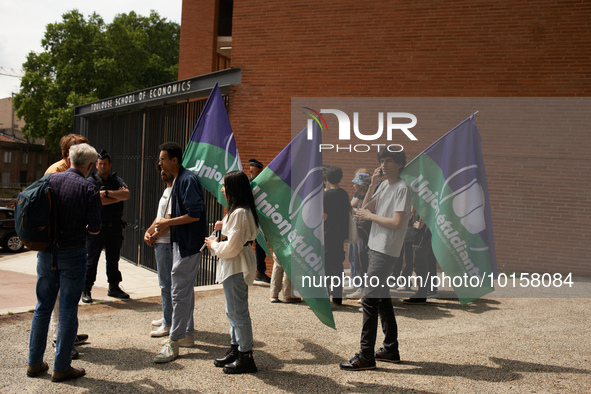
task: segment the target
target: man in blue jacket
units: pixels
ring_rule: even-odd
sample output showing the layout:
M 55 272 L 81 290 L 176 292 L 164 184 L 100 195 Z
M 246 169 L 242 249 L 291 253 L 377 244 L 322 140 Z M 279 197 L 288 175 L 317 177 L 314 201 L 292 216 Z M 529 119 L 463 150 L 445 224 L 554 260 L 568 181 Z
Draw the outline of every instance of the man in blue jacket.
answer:
M 173 253 L 173 263 L 171 277 L 172 284 L 171 288 L 173 309 L 170 337 L 159 354 L 155 356 L 154 363 L 167 363 L 178 357 L 179 347 L 194 347 L 194 287 L 201 258 L 200 250 L 207 235 L 207 223 L 205 215 L 205 207 L 202 188 L 196 175 L 182 166 L 182 149 L 180 145 L 174 142 L 167 142 L 160 146 L 159 163 L 163 170 L 173 174 L 175 178 L 172 193 L 172 213 L 171 218 L 162 218 L 156 224 L 156 231 L 165 231 L 170 228 Z

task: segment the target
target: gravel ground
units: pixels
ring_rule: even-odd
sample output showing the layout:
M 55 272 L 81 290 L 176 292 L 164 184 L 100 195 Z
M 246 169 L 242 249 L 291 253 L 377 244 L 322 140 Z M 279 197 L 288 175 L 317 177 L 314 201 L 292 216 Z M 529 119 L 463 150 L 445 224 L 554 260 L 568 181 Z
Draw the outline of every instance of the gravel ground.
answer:
M 270 304 L 268 286 L 257 285 L 251 288 L 250 303 L 255 339 L 254 356 L 260 372 L 250 375 L 226 375 L 213 365 L 212 359 L 223 355 L 229 343 L 228 323 L 224 310 L 224 296 L 221 290 L 197 292 L 195 312 L 197 345 L 191 349 L 180 348 L 180 358 L 168 364 L 156 365 L 152 361 L 163 339 L 149 338 L 150 321 L 160 316 L 160 298 L 151 298 L 81 306 L 79 312 L 80 332 L 90 334 L 89 343 L 79 346 L 80 359 L 73 361 L 73 366 L 86 368 L 87 376 L 63 383 L 52 383 L 48 373 L 36 378 L 26 377 L 28 339 L 32 313 L 0 316 L 1 359 L 0 376 L 0 391 L 8 393 L 165 392 L 183 393 L 212 392 L 421 392 L 438 393 L 461 392 L 589 392 L 591 387 L 591 330 L 590 325 L 591 299 L 481 299 L 462 307 L 456 300 L 434 298 L 426 305 L 405 305 L 395 298 L 394 303 L 399 329 L 401 364 L 378 363 L 378 370 L 349 372 L 338 369 L 338 363 L 349 358 L 358 350 L 361 325 L 360 305 L 351 300 L 334 309 L 337 331 L 321 324 L 305 304 Z M 46 357 L 51 369 L 53 364 L 53 348 L 48 346 Z

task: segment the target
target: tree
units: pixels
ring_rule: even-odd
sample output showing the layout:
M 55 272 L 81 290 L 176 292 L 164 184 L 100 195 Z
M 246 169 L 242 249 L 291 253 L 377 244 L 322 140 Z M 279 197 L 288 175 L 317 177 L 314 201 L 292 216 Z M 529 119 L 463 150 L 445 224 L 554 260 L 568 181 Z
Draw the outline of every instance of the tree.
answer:
M 79 11 L 73 10 L 64 14 L 61 22 L 47 25 L 42 44 L 44 51 L 40 53 L 30 52 L 23 66 L 24 73 L 19 93 L 15 95 L 14 103 L 18 116 L 23 116 L 26 123 L 22 130 L 25 136 L 45 138 L 52 151 L 59 152 L 59 141 L 62 136 L 72 132 L 74 121 L 74 108 L 78 105 L 177 80 L 180 27 L 177 23 L 169 22 L 152 11 L 149 17 L 138 16 L 135 12 L 117 15 L 111 24 L 106 25 L 101 17 L 95 13 L 86 19 Z

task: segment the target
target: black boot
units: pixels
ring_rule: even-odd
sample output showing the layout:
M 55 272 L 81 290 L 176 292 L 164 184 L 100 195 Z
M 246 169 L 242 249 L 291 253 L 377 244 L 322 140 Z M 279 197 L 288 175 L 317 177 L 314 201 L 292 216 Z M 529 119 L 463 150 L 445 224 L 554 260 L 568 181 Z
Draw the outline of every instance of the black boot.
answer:
M 254 373 L 258 371 L 253 356 L 252 351 L 247 352 L 239 352 L 238 358 L 232 363 L 225 365 L 222 372 L 229 374 L 233 374 Z
M 85 303 L 90 303 L 92 302 L 91 291 L 92 286 L 85 286 L 85 287 L 82 294 L 82 302 Z
M 217 367 L 223 367 L 228 364 L 232 363 L 238 359 L 239 354 L 238 345 L 231 345 L 230 349 L 229 349 L 224 357 L 215 359 L 214 364 Z
M 108 296 L 121 299 L 129 299 L 130 296 L 119 287 L 119 283 L 110 283 L 109 285 Z

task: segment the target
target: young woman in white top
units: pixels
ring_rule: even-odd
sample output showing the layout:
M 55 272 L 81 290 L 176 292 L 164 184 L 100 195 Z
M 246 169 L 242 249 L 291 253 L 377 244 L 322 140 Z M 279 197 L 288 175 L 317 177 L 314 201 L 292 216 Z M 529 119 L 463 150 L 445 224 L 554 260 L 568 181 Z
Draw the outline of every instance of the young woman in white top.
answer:
M 248 285 L 252 285 L 256 272 L 256 259 L 253 251 L 252 244 L 258 233 L 258 221 L 254 199 L 248 178 L 244 172 L 234 171 L 225 175 L 222 191 L 228 203 L 228 212 L 224 219 L 215 223 L 215 230 L 221 230 L 222 239 L 218 241 L 214 238 L 208 238 L 204 241 L 212 254 L 218 257 L 216 280 L 223 285 L 226 301 L 226 311 L 230 324 L 231 346 L 224 357 L 216 359 L 214 363 L 216 367 L 223 367 L 224 373 L 235 374 L 258 372 L 252 354 L 253 339 L 252 326 L 248 306 Z

